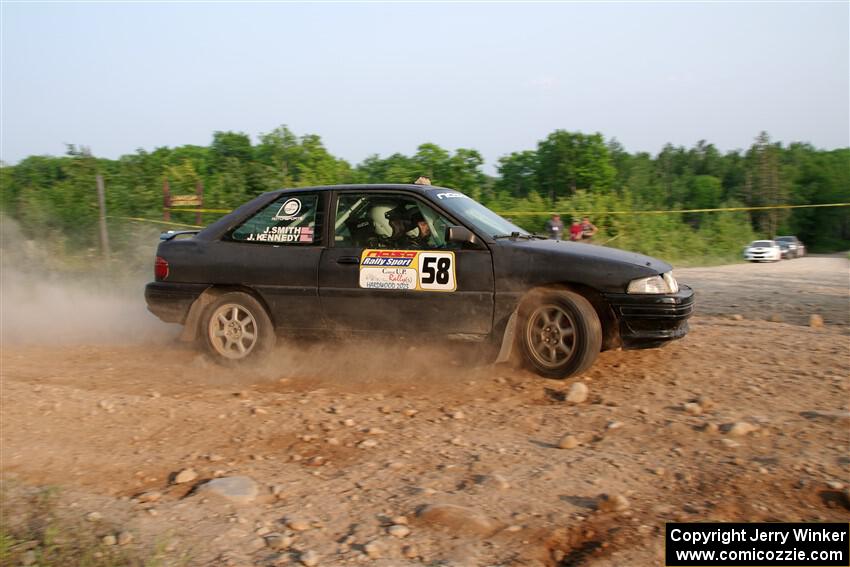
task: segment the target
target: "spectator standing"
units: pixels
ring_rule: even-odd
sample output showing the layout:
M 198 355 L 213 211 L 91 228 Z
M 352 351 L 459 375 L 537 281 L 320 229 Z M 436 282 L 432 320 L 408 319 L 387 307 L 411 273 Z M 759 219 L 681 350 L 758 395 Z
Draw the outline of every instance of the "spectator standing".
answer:
M 549 235 L 549 237 L 555 240 L 561 240 L 563 234 L 564 226 L 559 215 L 555 213 L 546 223 L 546 229 Z
M 594 235 L 598 232 L 598 228 L 589 220 L 589 217 L 585 216 L 582 221 L 581 225 L 582 233 L 582 240 L 590 241 Z
M 570 227 L 570 241 L 579 241 L 582 239 L 583 231 L 582 226 L 578 218 L 573 218 L 572 223 Z

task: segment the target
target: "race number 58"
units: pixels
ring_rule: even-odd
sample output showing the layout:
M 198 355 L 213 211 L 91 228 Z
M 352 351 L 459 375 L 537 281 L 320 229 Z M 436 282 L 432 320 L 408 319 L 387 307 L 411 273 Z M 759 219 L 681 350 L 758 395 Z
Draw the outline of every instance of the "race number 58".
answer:
M 419 254 L 419 285 L 421 290 L 446 291 L 455 291 L 456 287 L 455 268 L 455 260 L 453 252 L 424 252 Z

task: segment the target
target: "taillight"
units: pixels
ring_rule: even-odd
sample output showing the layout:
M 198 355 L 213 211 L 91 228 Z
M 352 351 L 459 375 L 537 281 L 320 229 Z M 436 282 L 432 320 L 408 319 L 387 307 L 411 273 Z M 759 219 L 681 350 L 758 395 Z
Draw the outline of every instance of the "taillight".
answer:
M 169 269 L 168 262 L 164 258 L 157 256 L 155 260 L 155 267 L 154 271 L 156 280 L 163 280 L 167 278 L 169 274 Z

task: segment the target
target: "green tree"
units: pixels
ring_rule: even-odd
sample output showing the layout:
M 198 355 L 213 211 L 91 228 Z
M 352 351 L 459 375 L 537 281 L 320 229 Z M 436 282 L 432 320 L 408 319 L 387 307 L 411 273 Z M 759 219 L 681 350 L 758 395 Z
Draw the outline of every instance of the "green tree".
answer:
M 415 176 L 423 175 L 428 176 L 435 185 L 449 185 L 451 174 L 449 162 L 449 152 L 437 145 L 432 143 L 423 143 L 417 149 L 417 153 L 412 157 L 419 168 L 419 173 Z
M 538 154 L 533 149 L 520 152 L 514 152 L 498 159 L 498 170 L 500 177 L 496 184 L 498 190 L 503 190 L 516 197 L 526 197 L 532 192 L 540 192 L 540 186 L 537 175 L 539 169 Z
M 479 152 L 475 150 L 459 148 L 448 160 L 449 172 L 448 186 L 459 190 L 471 196 L 477 200 L 481 199 L 485 180 L 484 175 L 480 169 L 484 161 Z
M 611 189 L 616 177 L 616 172 L 611 162 L 607 147 L 601 134 L 588 135 L 557 130 L 538 144 L 538 170 L 537 175 L 542 191 L 554 202 L 559 197 L 573 195 L 579 188 L 597 192 L 606 192 Z
M 742 193 L 744 200 L 749 206 L 771 206 L 785 203 L 788 197 L 788 185 L 781 175 L 779 156 L 781 151 L 781 145 L 771 143 L 769 136 L 766 132 L 761 132 L 747 154 L 747 167 L 745 180 Z M 776 236 L 780 221 L 787 215 L 787 211 L 780 209 L 770 209 L 763 211 L 755 211 L 752 215 L 757 227 L 765 234 L 770 237 Z
M 225 163 L 230 159 L 234 159 L 245 162 L 250 161 L 253 157 L 253 151 L 250 138 L 247 134 L 233 132 L 215 131 L 213 137 L 213 141 L 211 147 L 212 157 L 211 164 L 214 171 L 220 171 L 225 168 Z

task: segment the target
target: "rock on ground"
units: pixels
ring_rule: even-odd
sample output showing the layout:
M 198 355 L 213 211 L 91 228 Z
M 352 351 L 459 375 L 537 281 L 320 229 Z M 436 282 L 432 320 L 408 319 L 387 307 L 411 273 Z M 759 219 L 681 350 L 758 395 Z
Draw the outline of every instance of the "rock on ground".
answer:
M 197 495 L 218 497 L 233 503 L 240 504 L 245 504 L 253 502 L 256 498 L 259 492 L 257 484 L 251 477 L 241 476 L 215 478 L 197 487 L 195 491 Z
M 190 468 L 186 468 L 176 473 L 173 480 L 174 484 L 183 484 L 191 482 L 198 478 L 197 472 Z
M 588 386 L 581 382 L 575 382 L 570 388 L 566 396 L 566 402 L 577 404 L 582 403 L 587 400 L 589 392 Z
M 630 507 L 630 503 L 625 496 L 618 494 L 608 495 L 610 494 L 601 494 L 598 500 L 597 507 L 600 512 L 613 512 L 625 511 Z
M 423 523 L 437 526 L 455 532 L 480 534 L 487 535 L 495 531 L 499 526 L 490 518 L 473 509 L 451 504 L 431 504 L 423 507 L 417 512 L 417 516 Z
M 732 436 L 736 436 L 740 437 L 745 436 L 749 434 L 758 430 L 759 428 L 757 425 L 742 421 L 733 424 L 729 427 L 727 433 Z
M 405 525 L 394 525 L 387 529 L 388 534 L 398 538 L 403 538 L 410 534 L 411 531 L 410 528 Z
M 309 567 L 314 567 L 319 564 L 319 559 L 318 555 L 315 551 L 309 550 L 304 552 L 299 556 L 299 560 L 304 566 Z

